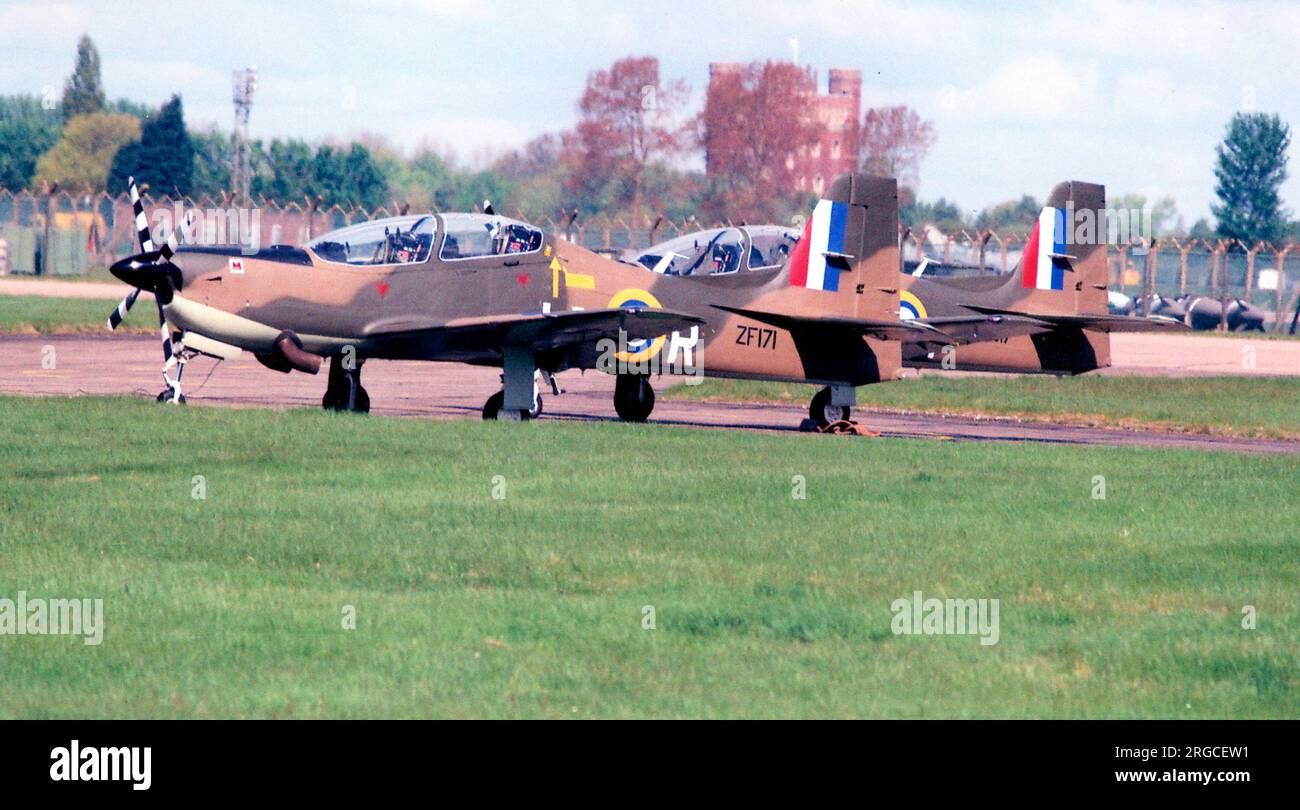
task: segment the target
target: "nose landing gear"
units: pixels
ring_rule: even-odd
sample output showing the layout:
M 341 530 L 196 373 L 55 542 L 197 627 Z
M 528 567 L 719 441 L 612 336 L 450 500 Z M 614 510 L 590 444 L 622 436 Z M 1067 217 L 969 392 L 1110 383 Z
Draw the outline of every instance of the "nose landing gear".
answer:
M 361 413 L 368 413 L 370 409 L 370 399 L 366 390 L 360 385 L 360 373 L 363 360 L 354 357 L 351 361 L 352 368 L 345 368 L 344 357 L 334 356 L 329 363 L 327 389 L 322 400 L 322 407 L 327 410 L 346 411 Z

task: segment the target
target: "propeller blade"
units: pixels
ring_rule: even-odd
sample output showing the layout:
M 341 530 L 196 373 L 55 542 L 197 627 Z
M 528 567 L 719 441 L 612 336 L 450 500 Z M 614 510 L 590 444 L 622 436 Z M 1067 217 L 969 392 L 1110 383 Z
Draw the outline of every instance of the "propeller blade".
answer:
M 166 323 L 166 318 L 162 303 L 160 299 L 156 299 L 156 306 L 159 319 L 159 327 L 164 359 L 164 380 L 172 364 L 173 352 L 172 339 Z
M 152 236 L 148 228 L 138 190 L 132 177 L 130 181 L 130 196 L 133 206 L 139 240 L 146 254 L 152 253 Z M 111 331 L 120 326 L 136 301 L 141 290 L 141 286 L 137 284 L 136 288 L 129 292 L 108 317 L 107 324 Z M 174 228 L 156 255 L 162 259 L 166 266 L 177 270 L 172 280 L 176 282 L 179 278 L 179 271 L 170 262 L 179 247 L 178 230 Z M 194 213 L 190 211 L 185 214 L 186 220 L 185 227 L 188 228 L 193 222 Z M 119 278 L 133 284 L 138 283 L 114 272 Z M 156 282 L 149 289 L 156 290 Z
M 139 287 L 131 290 L 110 314 L 107 320 L 107 324 L 110 330 L 115 330 L 123 321 L 138 297 L 140 292 Z
M 129 187 L 129 196 L 132 204 L 139 243 L 143 253 L 152 253 L 155 249 L 152 240 L 152 236 L 144 210 L 141 198 L 133 176 L 128 179 Z

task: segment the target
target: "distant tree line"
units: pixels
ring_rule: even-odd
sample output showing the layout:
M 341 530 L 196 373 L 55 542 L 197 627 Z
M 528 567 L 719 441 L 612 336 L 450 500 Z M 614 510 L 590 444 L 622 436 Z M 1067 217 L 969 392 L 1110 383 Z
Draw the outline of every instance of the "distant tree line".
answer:
M 688 111 L 689 87 L 681 80 L 663 80 L 655 57 L 636 55 L 590 73 L 577 102 L 578 121 L 572 130 L 545 134 L 478 167 L 465 166 L 451 153 L 427 142 L 407 154 L 376 133 L 345 143 L 276 139 L 250 143 L 253 197 L 306 204 L 375 207 L 392 203 L 417 209 L 468 210 L 490 199 L 499 207 L 536 216 L 622 212 L 685 219 L 785 222 L 810 208 L 813 195 L 796 192 L 791 156 L 818 143 L 822 125 L 805 111 L 810 76 L 804 68 L 785 62 L 757 61 L 711 82 L 702 111 Z M 78 43 L 75 65 L 59 99 L 19 95 L 0 97 L 0 188 L 120 193 L 131 175 L 154 194 L 223 197 L 232 187 L 234 135 L 221 129 L 189 130 L 178 95 L 156 109 L 126 100 L 108 101 L 102 84 L 99 54 L 89 36 Z M 1278 193 L 1285 176 L 1291 130 L 1277 115 L 1242 113 L 1233 118 L 1216 153 L 1216 224 L 1202 220 L 1185 230 L 1172 198 L 1149 201 L 1137 195 L 1116 196 L 1112 206 L 1150 208 L 1156 232 L 1257 241 L 1300 236 L 1300 223 L 1292 223 Z M 928 224 L 947 232 L 968 229 L 1021 229 L 1037 215 L 1041 202 L 1030 195 L 971 211 L 944 197 L 926 202 L 916 196 L 923 160 L 936 139 L 933 125 L 907 106 L 868 108 L 856 125 L 861 170 L 900 178 L 900 217 L 912 227 Z M 689 156 L 707 154 L 709 172 L 681 168 Z
M 232 135 L 220 131 L 190 132 L 186 126 L 182 100 L 176 95 L 156 109 L 125 100 L 107 102 L 101 79 L 99 53 L 90 38 L 83 36 L 78 44 L 75 67 L 59 101 L 28 96 L 0 97 L 0 186 L 11 189 L 33 188 L 38 191 L 99 192 L 122 193 L 130 177 L 156 195 L 205 195 L 219 198 L 230 191 L 234 148 Z M 284 200 L 376 207 L 388 201 L 388 180 L 363 144 L 312 146 L 300 140 L 252 144 L 255 172 L 252 194 Z

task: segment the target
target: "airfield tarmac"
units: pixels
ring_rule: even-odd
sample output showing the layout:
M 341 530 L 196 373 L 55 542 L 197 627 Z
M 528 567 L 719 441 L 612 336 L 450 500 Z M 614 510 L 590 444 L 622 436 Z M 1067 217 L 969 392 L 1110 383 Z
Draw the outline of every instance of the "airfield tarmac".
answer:
M 38 396 L 127 395 L 153 396 L 161 389 L 159 344 L 155 337 L 130 336 L 13 336 L 0 338 L 0 393 Z M 1124 430 L 1056 425 L 1005 418 L 979 418 L 880 411 L 855 408 L 853 417 L 866 428 L 886 436 L 941 440 L 1034 442 L 1060 444 L 1155 447 L 1239 452 L 1300 454 L 1300 442 L 1206 436 L 1154 430 Z M 499 388 L 499 371 L 456 364 L 388 361 L 372 361 L 362 375 L 376 414 L 446 419 L 478 419 L 483 402 Z M 325 384 L 324 375 L 282 374 L 265 369 L 249 354 L 221 364 L 207 357 L 190 362 L 183 381 L 190 404 L 247 407 L 319 407 Z M 1111 373 L 1159 374 L 1164 367 L 1173 375 L 1231 373 L 1240 368 L 1242 339 L 1180 336 L 1116 335 L 1116 367 Z M 806 404 L 674 401 L 658 399 L 651 423 L 694 428 L 724 428 L 794 432 L 806 414 Z M 544 418 L 616 420 L 612 402 L 613 381 L 603 374 L 569 371 L 557 377 L 565 393 L 558 398 L 544 391 Z M 1273 369 L 1300 370 L 1300 341 L 1252 341 L 1257 348 L 1255 373 L 1282 373 Z M 1151 340 L 1207 342 L 1208 346 L 1149 345 Z M 52 356 L 54 368 L 43 368 L 42 360 Z M 662 378 L 654 385 L 661 391 L 669 379 Z M 1143 349 L 1124 348 L 1130 342 Z

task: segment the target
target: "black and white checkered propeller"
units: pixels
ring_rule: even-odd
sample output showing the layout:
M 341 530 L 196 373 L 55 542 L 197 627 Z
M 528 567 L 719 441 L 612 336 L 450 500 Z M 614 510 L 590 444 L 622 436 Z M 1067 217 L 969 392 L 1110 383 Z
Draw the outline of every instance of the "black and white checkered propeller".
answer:
M 174 228 L 160 248 L 156 249 L 136 184 L 133 177 L 129 179 L 129 190 L 141 252 L 116 263 L 109 269 L 113 275 L 134 287 L 110 314 L 107 321 L 109 328 L 115 330 L 122 322 L 143 290 L 154 294 L 157 309 L 164 361 L 162 374 L 167 387 L 158 397 L 158 402 L 184 403 L 180 382 L 185 363 L 184 348 L 179 340 L 174 340 L 168 328 L 164 308 L 182 284 L 182 272 L 172 261 L 178 247 L 178 228 Z M 174 379 L 170 374 L 174 368 L 176 372 Z

